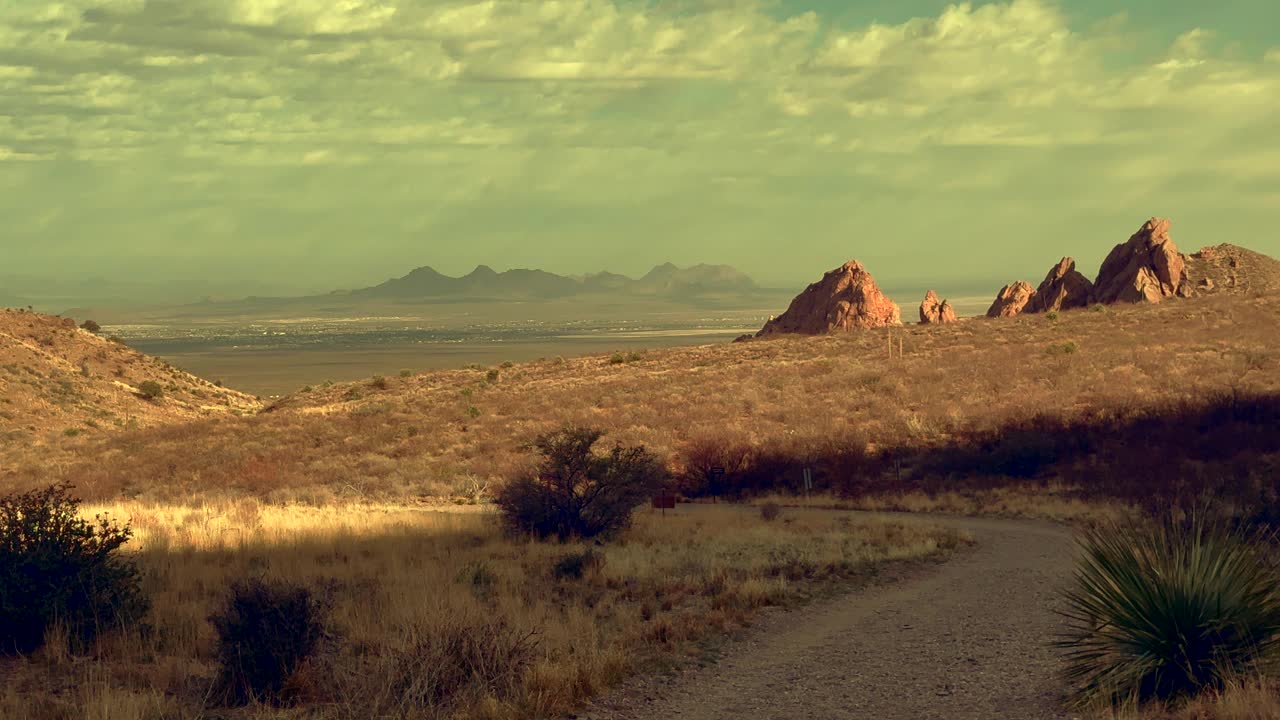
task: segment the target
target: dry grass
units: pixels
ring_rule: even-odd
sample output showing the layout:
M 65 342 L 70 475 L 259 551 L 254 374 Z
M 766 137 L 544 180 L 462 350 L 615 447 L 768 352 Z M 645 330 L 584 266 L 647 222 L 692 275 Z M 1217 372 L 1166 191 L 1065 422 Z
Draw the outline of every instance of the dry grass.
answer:
M 783 519 L 767 523 L 748 507 L 684 506 L 663 516 L 645 510 L 616 544 L 594 548 L 601 556 L 579 579 L 555 577 L 554 564 L 584 546 L 515 542 L 499 534 L 494 516 L 480 507 L 447 512 L 402 505 L 352 505 L 321 508 L 265 506 L 248 497 L 187 506 L 117 503 L 83 509 L 131 518 L 138 533 L 133 544 L 154 603 L 150 632 L 102 640 L 93 659 L 70 659 L 55 641 L 37 657 L 0 663 L 0 718 L 26 720 L 80 717 L 125 720 L 200 717 L 214 672 L 213 630 L 207 621 L 234 579 L 255 576 L 293 581 L 331 594 L 340 644 L 293 681 L 309 717 L 545 717 L 562 713 L 627 674 L 704 652 L 704 643 L 748 622 L 761 607 L 796 602 L 831 584 L 856 579 L 886 562 L 938 557 L 968 540 L 954 532 L 912 520 L 857 518 L 832 510 L 789 510 Z M 474 654 L 484 671 L 463 677 L 440 676 L 440 668 L 457 665 L 459 652 Z M 239 718 L 299 717 L 299 711 L 252 707 L 227 715 Z M 510 649 L 527 640 L 533 643 L 529 652 Z
M 1264 679 L 1230 681 L 1222 690 L 1205 693 L 1189 701 L 1170 705 L 1157 704 L 1142 708 L 1126 708 L 1101 711 L 1094 716 L 1098 720 L 1280 720 L 1280 687 L 1273 681 Z
M 1280 392 L 1280 357 L 1273 340 L 1280 335 L 1280 308 L 1268 297 L 1217 296 L 1161 304 L 1063 312 L 1053 319 L 1043 315 L 895 329 L 904 350 L 902 357 L 887 358 L 885 331 L 651 351 L 635 362 L 611 365 L 608 355 L 518 364 L 490 379 L 486 368 L 385 378 L 386 390 L 367 382 L 321 388 L 287 398 L 260 416 L 185 423 L 68 442 L 66 447 L 35 450 L 17 442 L 0 446 L 0 487 L 20 487 L 62 479 L 72 480 L 88 498 L 132 496 L 162 501 L 186 498 L 212 487 L 281 502 L 384 501 L 426 496 L 455 497 L 513 474 L 529 460 L 524 444 L 567 421 L 604 428 L 606 440 L 645 445 L 679 468 L 683 451 L 700 438 L 803 451 L 824 443 L 862 444 L 872 448 L 907 444 L 938 445 L 966 433 L 995 429 L 1036 412 L 1075 414 L 1193 399 L 1230 389 L 1260 393 Z M 1074 352 L 1052 352 L 1070 344 Z

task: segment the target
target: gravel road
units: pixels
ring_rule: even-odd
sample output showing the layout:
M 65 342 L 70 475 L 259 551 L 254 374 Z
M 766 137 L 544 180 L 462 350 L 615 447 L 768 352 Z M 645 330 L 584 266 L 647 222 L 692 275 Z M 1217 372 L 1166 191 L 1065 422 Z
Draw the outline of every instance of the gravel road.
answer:
M 727 646 L 718 663 L 692 669 L 673 679 L 642 678 L 608 695 L 577 717 L 595 720 L 741 720 L 855 719 L 896 720 L 1034 720 L 1072 717 L 1060 708 L 1059 664 L 1048 642 L 1059 629 L 1057 590 L 1071 577 L 1072 543 L 1069 529 L 1036 522 L 928 517 L 928 521 L 964 528 L 974 534 L 978 546 L 946 563 L 912 574 L 897 583 L 876 586 L 792 612 L 776 613 Z

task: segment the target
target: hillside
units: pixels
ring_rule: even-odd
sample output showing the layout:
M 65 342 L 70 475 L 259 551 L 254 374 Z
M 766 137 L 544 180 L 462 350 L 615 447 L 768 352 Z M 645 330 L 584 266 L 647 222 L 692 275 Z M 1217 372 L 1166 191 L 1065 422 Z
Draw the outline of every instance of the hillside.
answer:
M 833 447 L 938 446 L 966 433 L 981 432 L 1043 412 L 1066 418 L 1201 399 L 1226 390 L 1280 394 L 1280 359 L 1274 344 L 1280 333 L 1280 307 L 1271 296 L 1215 295 L 1148 305 L 1121 305 L 995 320 L 978 318 L 947 324 L 649 351 L 641 354 L 553 359 L 501 367 L 439 371 L 310 389 L 279 401 L 262 414 L 167 428 L 144 429 L 66 449 L 57 463 L 15 447 L 10 458 L 18 483 L 65 476 L 81 482 L 89 493 L 109 497 L 121 492 L 173 497 L 215 489 L 281 499 L 298 498 L 452 496 L 499 481 L 528 462 L 527 443 L 538 434 L 567 422 L 603 427 L 607 441 L 642 442 L 680 468 L 692 448 L 705 441 L 720 447 L 743 446 L 808 455 Z
M 256 411 L 260 405 L 255 398 L 214 384 L 181 371 L 156 358 L 148 357 L 119 343 L 78 328 L 73 320 L 21 311 L 0 309 L 0 441 L 5 446 L 39 447 L 62 436 L 130 427 L 144 427 L 178 421 Z M 154 381 L 161 386 L 164 396 L 148 400 L 138 389 L 146 381 Z
M 1263 254 L 1233 244 L 1222 244 L 1204 248 L 1186 257 L 1187 263 L 1188 280 L 1198 294 L 1251 294 L 1280 292 L 1280 261 Z

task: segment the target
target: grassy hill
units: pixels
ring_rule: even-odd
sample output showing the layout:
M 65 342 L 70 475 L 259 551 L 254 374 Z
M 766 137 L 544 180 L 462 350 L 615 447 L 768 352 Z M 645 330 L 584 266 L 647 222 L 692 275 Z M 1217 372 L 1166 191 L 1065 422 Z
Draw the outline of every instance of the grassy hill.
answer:
M 16 445 L 30 451 L 81 433 L 98 434 L 111 429 L 142 428 L 174 422 L 257 411 L 259 404 L 255 398 L 211 383 L 76 326 L 72 319 L 4 309 L 0 315 L 0 458 Z M 155 389 L 144 383 L 156 383 L 160 393 L 154 397 Z
M 134 407 L 157 425 L 59 447 L 60 460 L 51 470 L 47 454 L 11 444 L 4 450 L 18 484 L 63 478 L 75 481 L 93 498 L 125 494 L 170 498 L 202 492 L 245 493 L 275 500 L 455 496 L 501 481 L 528 461 L 527 442 L 564 422 L 602 427 L 608 442 L 643 443 L 666 458 L 676 473 L 688 468 L 699 447 L 751 449 L 816 461 L 843 447 L 869 455 L 896 448 L 927 449 L 974 442 L 1045 414 L 1063 421 L 1111 417 L 1177 402 L 1191 403 L 1225 392 L 1280 394 L 1280 308 L 1271 296 L 1222 294 L 1147 306 L 1116 306 L 1000 320 L 974 319 L 943 326 L 915 326 L 876 331 L 541 361 L 507 366 L 432 372 L 312 388 L 280 400 L 255 417 L 233 417 L 227 410 L 253 408 L 250 399 L 212 393 L 217 390 L 190 378 L 167 402 L 166 416 L 122 387 L 114 416 Z M 163 372 L 163 365 L 127 354 L 126 383 Z M 75 361 L 67 360 L 57 376 L 78 384 Z M 108 342 L 75 334 L 88 347 L 109 349 Z M 184 411 L 194 422 L 157 424 Z M 90 368 L 95 378 L 111 372 L 109 363 Z

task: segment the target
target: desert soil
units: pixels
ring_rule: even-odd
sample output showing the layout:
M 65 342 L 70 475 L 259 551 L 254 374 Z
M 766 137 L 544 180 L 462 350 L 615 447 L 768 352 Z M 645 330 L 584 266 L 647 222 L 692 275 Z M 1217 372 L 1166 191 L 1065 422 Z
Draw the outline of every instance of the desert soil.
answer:
M 1071 577 L 1073 547 L 1070 530 L 1056 525 L 1022 521 L 946 518 L 935 521 L 971 531 L 978 545 L 943 564 L 908 573 L 896 582 L 877 585 L 792 612 L 775 613 L 726 647 L 718 662 L 668 678 L 641 678 L 605 696 L 577 717 L 598 720 L 680 719 L 685 720 L 826 718 L 988 720 L 999 718 L 1030 720 L 1073 717 L 1061 708 L 1060 662 L 1049 644 L 1061 627 L 1059 590 Z

